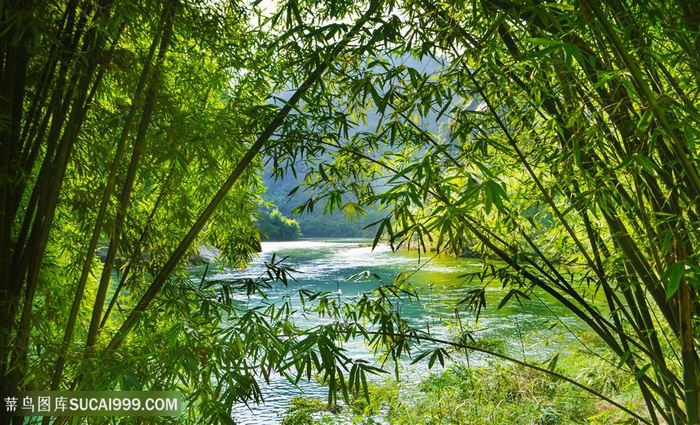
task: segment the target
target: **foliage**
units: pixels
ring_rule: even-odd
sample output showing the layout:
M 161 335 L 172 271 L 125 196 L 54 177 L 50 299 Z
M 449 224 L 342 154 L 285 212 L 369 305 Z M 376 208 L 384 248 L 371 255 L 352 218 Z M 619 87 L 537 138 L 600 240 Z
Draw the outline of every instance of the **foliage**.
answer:
M 383 380 L 371 383 L 369 401 L 359 398 L 339 412 L 328 412 L 323 404 L 313 399 L 295 399 L 282 422 L 311 424 L 340 423 L 445 424 L 485 423 L 504 424 L 591 424 L 626 423 L 627 419 L 619 410 L 584 391 L 549 375 L 524 367 L 501 361 L 493 361 L 484 366 L 471 366 L 465 363 L 456 362 L 442 370 L 401 382 L 393 380 Z M 592 387 L 612 387 L 615 394 L 629 405 L 641 404 L 641 400 L 630 377 L 617 373 L 616 367 L 605 362 L 595 361 L 579 353 L 568 358 L 560 367 L 568 373 L 578 376 L 581 381 Z
M 623 419 L 617 410 L 601 403 L 595 398 L 552 377 L 517 366 L 494 363 L 486 367 L 470 367 L 460 364 L 454 365 L 439 373 L 432 373 L 412 388 L 393 382 L 381 383 L 371 389 L 371 404 L 359 403 L 353 406 L 357 415 L 379 418 L 395 424 L 453 424 L 476 423 L 510 424 L 514 423 L 531 424 L 573 424 L 612 423 Z M 586 370 L 592 370 L 591 365 L 587 365 Z
M 297 240 L 302 236 L 301 228 L 298 221 L 284 216 L 277 208 L 270 211 L 262 211 L 259 216 L 256 223 L 262 234 L 263 240 L 286 241 Z
M 511 290 L 508 303 L 535 287 L 546 292 L 586 323 L 614 352 L 621 371 L 636 379 L 647 409 L 637 419 L 657 423 L 694 423 L 698 421 L 697 302 L 697 228 L 700 184 L 696 150 L 699 118 L 697 114 L 698 9 L 686 2 L 576 1 L 557 3 L 482 0 L 473 2 L 400 2 L 377 21 L 373 33 L 382 47 L 349 51 L 330 69 L 323 85 L 311 90 L 314 102 L 304 103 L 284 128 L 286 137 L 268 146 L 268 154 L 279 159 L 280 172 L 297 172 L 297 159 L 304 158 L 303 173 L 319 195 L 302 205 L 307 210 L 322 202 L 327 210 L 342 210 L 348 198 L 362 207 L 379 204 L 386 216 L 378 222 L 377 241 L 385 234 L 395 247 L 410 244 L 461 253 L 471 249 L 504 262 L 487 264 L 480 278 L 485 283 L 494 277 Z M 428 72 L 403 60 L 409 55 L 441 64 Z M 381 116 L 372 129 L 356 131 L 369 110 Z M 433 113 L 446 119 L 445 127 L 429 126 L 423 121 Z M 581 275 L 572 275 L 567 269 L 573 264 L 586 269 Z M 596 292 L 606 300 L 602 306 L 592 302 Z M 463 303 L 478 312 L 482 305 Z
M 368 211 L 366 216 L 351 218 L 338 213 L 332 214 L 325 214 L 321 211 L 310 213 L 306 212 L 296 216 L 298 221 L 305 236 L 312 238 L 366 238 L 370 239 L 375 235 L 376 227 L 372 224 L 382 217 L 381 215 L 372 211 Z
M 259 200 L 258 153 L 263 150 L 277 176 L 300 174 L 315 193 L 299 209 L 360 214 L 379 207 L 375 244 L 386 236 L 394 248 L 410 245 L 458 253 L 477 251 L 488 260 L 477 281 L 510 289 L 503 305 L 540 289 L 581 319 L 615 356 L 610 361 L 636 382 L 646 408 L 618 406 L 640 422 L 687 424 L 699 422 L 698 308 L 700 173 L 697 162 L 700 11 L 696 3 L 587 0 L 553 3 L 510 0 L 325 2 L 289 0 L 264 17 L 259 4 L 199 1 L 2 2 L 0 9 L 0 308 L 0 371 L 2 389 L 109 388 L 165 384 L 185 388 L 198 406 L 191 421 L 229 422 L 232 402 L 257 397 L 257 379 L 277 370 L 295 381 L 318 370 L 329 387 L 328 406 L 368 388 L 366 376 L 380 370 L 346 356 L 341 342 L 362 336 L 389 360 L 408 355 L 420 340 L 436 344 L 427 360 L 440 362 L 452 342 L 436 340 L 411 328 L 395 305 L 397 295 L 413 297 L 400 280 L 347 304 L 328 294 L 299 293 L 306 310 L 332 320 L 307 330 L 294 327 L 287 308 L 274 305 L 235 312 L 207 290 L 257 292 L 256 282 L 206 289 L 186 282 L 186 259 L 199 243 L 219 247 L 231 265 L 243 265 L 258 241 L 252 217 Z M 476 291 L 458 306 L 477 314 L 484 307 Z M 271 264 L 267 284 L 288 279 L 279 265 Z M 93 255 L 101 239 L 110 243 L 104 262 Z M 197 379 L 203 359 L 215 359 L 203 379 Z M 222 314 L 222 327 L 206 326 L 212 314 Z M 207 351 L 227 337 L 233 344 Z M 580 266 L 585 272 L 569 273 L 570 265 Z M 561 380 L 577 381 L 551 370 Z
M 264 200 L 275 205 L 283 215 L 291 217 L 298 222 L 305 237 L 314 238 L 330 237 L 363 238 L 372 238 L 376 231 L 376 225 L 372 225 L 383 216 L 373 208 L 360 211 L 353 211 L 350 206 L 342 211 L 326 212 L 321 210 L 305 211 L 301 214 L 297 213 L 295 208 L 301 199 L 313 198 L 314 195 L 298 190 L 303 181 L 301 177 L 297 179 L 290 175 L 274 179 L 266 173 L 263 180 L 267 190 L 263 196 Z
M 0 390 L 119 389 L 182 389 L 190 406 L 183 420 L 195 423 L 230 423 L 233 403 L 260 399 L 258 382 L 298 355 L 287 334 L 307 334 L 289 325 L 288 310 L 235 307 L 233 292 L 251 295 L 272 282 L 286 283 L 286 273 L 274 263 L 261 279 L 212 286 L 187 280 L 187 260 L 201 244 L 218 247 L 229 266 L 242 267 L 260 242 L 253 220 L 260 193 L 258 152 L 338 53 L 357 37 L 377 7 L 334 9 L 334 16 L 357 24 L 335 28 L 335 36 L 304 43 L 307 70 L 290 81 L 281 78 L 287 55 L 300 53 L 279 35 L 262 31 L 266 22 L 254 5 L 212 1 L 70 1 L 50 2 L 1 2 L 0 12 L 0 244 Z M 294 91 L 282 106 L 269 99 L 282 88 Z M 94 255 L 99 244 L 108 244 L 104 259 Z
M 281 422 L 281 425 L 307 425 L 313 423 L 325 423 L 321 421 L 323 420 L 315 419 L 314 416 L 318 416 L 319 413 L 328 412 L 329 410 L 326 404 L 321 400 L 309 398 L 297 397 L 291 400 L 290 406 Z

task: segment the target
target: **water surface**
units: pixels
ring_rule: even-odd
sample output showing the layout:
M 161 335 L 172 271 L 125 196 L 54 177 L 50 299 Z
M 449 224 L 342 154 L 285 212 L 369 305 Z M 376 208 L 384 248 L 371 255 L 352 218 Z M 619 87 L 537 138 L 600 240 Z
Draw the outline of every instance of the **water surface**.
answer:
M 381 245 L 373 249 L 368 241 L 352 240 L 309 240 L 290 242 L 263 242 L 261 255 L 244 271 L 225 271 L 209 277 L 220 280 L 259 276 L 266 271 L 265 263 L 270 261 L 273 255 L 278 259 L 286 257 L 283 264 L 295 270 L 288 286 L 276 284 L 267 294 L 267 301 L 258 296 L 248 297 L 239 294 L 240 301 L 251 307 L 264 303 L 291 301 L 299 303 L 298 290 L 303 289 L 332 292 L 346 301 L 383 283 L 390 283 L 398 273 L 410 274 L 410 281 L 419 295 L 418 301 L 404 302 L 401 306 L 401 314 L 415 325 L 442 339 L 450 339 L 455 327 L 457 312 L 462 326 L 472 329 L 476 338 L 499 342 L 509 355 L 521 359 L 545 359 L 567 344 L 575 343 L 575 338 L 566 332 L 566 327 L 576 331 L 581 328 L 580 323 L 563 309 L 540 294 L 541 300 L 525 301 L 522 306 L 515 301 L 500 309 L 495 308 L 507 292 L 495 282 L 486 291 L 487 308 L 481 312 L 478 323 L 459 301 L 464 299 L 468 290 L 483 286 L 477 281 L 470 282 L 463 275 L 479 271 L 483 265 L 477 260 L 443 256 L 435 258 L 411 252 L 392 252 L 388 246 Z M 266 402 L 261 405 L 235 406 L 234 418 L 238 424 L 278 424 L 292 397 L 301 395 L 324 398 L 327 390 L 314 382 L 301 382 L 298 388 L 279 376 L 271 378 L 270 385 L 261 384 Z M 379 364 L 361 341 L 356 341 L 344 346 L 354 358 L 364 358 Z M 406 379 L 416 380 L 428 373 L 425 364 L 410 365 L 408 359 L 402 367 Z M 382 279 L 351 280 L 347 278 L 362 272 L 374 273 Z M 477 355 L 470 355 L 470 363 L 482 364 L 487 360 Z

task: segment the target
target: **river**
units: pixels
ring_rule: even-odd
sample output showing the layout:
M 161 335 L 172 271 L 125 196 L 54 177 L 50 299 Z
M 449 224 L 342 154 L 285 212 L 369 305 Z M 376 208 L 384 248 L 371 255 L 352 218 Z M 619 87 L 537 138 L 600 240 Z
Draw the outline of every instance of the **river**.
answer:
M 291 242 L 267 242 L 262 244 L 262 252 L 245 271 L 226 271 L 209 277 L 218 280 L 258 276 L 265 271 L 265 262 L 269 261 L 273 254 L 280 258 L 287 257 L 283 264 L 297 271 L 293 275 L 295 280 L 286 287 L 277 285 L 269 292 L 267 302 L 280 302 L 286 299 L 298 299 L 297 292 L 301 289 L 337 292 L 338 296 L 349 299 L 361 292 L 373 289 L 378 284 L 376 280 L 347 280 L 350 276 L 366 271 L 376 274 L 386 283 L 390 283 L 396 274 L 415 272 L 410 279 L 419 296 L 419 300 L 402 305 L 402 315 L 423 329 L 429 329 L 433 336 L 446 339 L 450 337 L 449 323 L 454 317 L 455 308 L 464 297 L 468 289 L 480 287 L 478 282 L 470 283 L 462 276 L 481 270 L 482 264 L 477 260 L 442 256 L 434 258 L 408 251 L 393 252 L 388 246 L 381 245 L 373 249 L 368 241 L 350 240 L 308 240 Z M 508 291 L 495 284 L 486 291 L 486 307 L 475 324 L 473 316 L 466 312 L 461 313 L 462 325 L 473 326 L 477 337 L 500 342 L 508 354 L 519 359 L 545 359 L 566 345 L 575 344 L 576 339 L 564 329 L 581 330 L 581 324 L 563 309 L 542 296 L 519 305 L 515 300 L 500 309 L 495 308 Z M 314 382 L 301 382 L 298 389 L 281 377 L 273 377 L 269 386 L 262 384 L 265 403 L 260 405 L 239 405 L 234 408 L 234 418 L 237 424 L 278 424 L 292 397 L 301 395 L 324 398 L 327 390 Z M 428 372 L 425 364 L 410 365 L 406 362 L 404 376 L 415 381 Z M 353 356 L 374 360 L 361 341 L 346 347 Z M 264 301 L 260 298 L 249 299 L 241 296 L 252 307 Z M 476 356 L 469 360 L 477 363 L 485 361 Z

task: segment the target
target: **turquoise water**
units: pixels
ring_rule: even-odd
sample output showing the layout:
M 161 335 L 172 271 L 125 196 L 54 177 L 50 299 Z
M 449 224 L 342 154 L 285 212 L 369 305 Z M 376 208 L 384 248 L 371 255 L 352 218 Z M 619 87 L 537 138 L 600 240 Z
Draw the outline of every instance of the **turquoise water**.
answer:
M 532 361 L 544 360 L 559 350 L 576 344 L 576 340 L 567 329 L 575 331 L 583 329 L 578 320 L 567 315 L 566 311 L 545 298 L 541 300 L 525 301 L 522 307 L 515 301 L 500 309 L 495 308 L 507 292 L 494 282 L 486 291 L 486 308 L 481 314 L 477 323 L 472 315 L 458 304 L 466 295 L 467 290 L 483 286 L 477 282 L 470 283 L 460 276 L 480 270 L 482 266 L 477 260 L 419 256 L 414 252 L 392 252 L 388 246 L 378 246 L 373 251 L 368 241 L 348 240 L 311 240 L 307 241 L 264 243 L 259 257 L 244 271 L 226 271 L 209 277 L 218 280 L 260 276 L 265 270 L 265 265 L 275 254 L 278 258 L 287 257 L 283 264 L 295 270 L 294 280 L 286 287 L 277 284 L 267 294 L 267 301 L 255 296 L 251 298 L 240 295 L 239 300 L 252 307 L 264 302 L 281 302 L 289 299 L 298 300 L 298 290 L 304 289 L 337 293 L 340 298 L 350 299 L 377 286 L 377 280 L 347 280 L 350 276 L 367 271 L 378 275 L 384 284 L 391 282 L 397 273 L 412 273 L 410 279 L 420 298 L 416 301 L 402 303 L 401 314 L 422 330 L 429 330 L 432 336 L 449 340 L 457 307 L 462 325 L 472 328 L 475 338 L 498 341 L 509 356 Z M 262 386 L 266 402 L 258 406 L 235 406 L 233 419 L 240 424 L 278 424 L 292 397 L 302 395 L 325 398 L 326 390 L 314 382 L 301 382 L 298 389 L 281 377 L 274 377 L 269 386 Z M 417 380 L 429 373 L 425 364 L 412 365 L 407 361 L 403 368 L 403 379 Z M 360 340 L 344 346 L 356 358 L 364 358 L 379 364 Z M 469 356 L 471 364 L 486 364 L 488 359 L 474 354 Z

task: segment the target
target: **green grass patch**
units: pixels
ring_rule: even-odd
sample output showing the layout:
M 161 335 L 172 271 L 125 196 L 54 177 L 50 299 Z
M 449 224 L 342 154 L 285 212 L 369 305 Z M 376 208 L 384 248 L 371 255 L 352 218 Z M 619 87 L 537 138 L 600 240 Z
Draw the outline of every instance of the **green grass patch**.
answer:
M 353 424 L 517 424 L 588 424 L 635 423 L 623 412 L 582 389 L 544 373 L 516 365 L 496 362 L 486 367 L 469 367 L 464 364 L 456 364 L 442 371 L 432 373 L 418 382 L 399 382 L 388 380 L 372 384 L 370 400 L 358 399 L 351 405 L 337 412 L 328 412 L 323 402 L 296 403 L 289 411 L 283 423 L 287 425 L 340 423 Z M 601 361 L 590 362 L 590 358 L 575 354 L 559 365 L 557 371 L 576 378 L 580 382 L 639 412 L 643 411 L 643 403 L 631 378 L 619 372 L 615 366 Z

